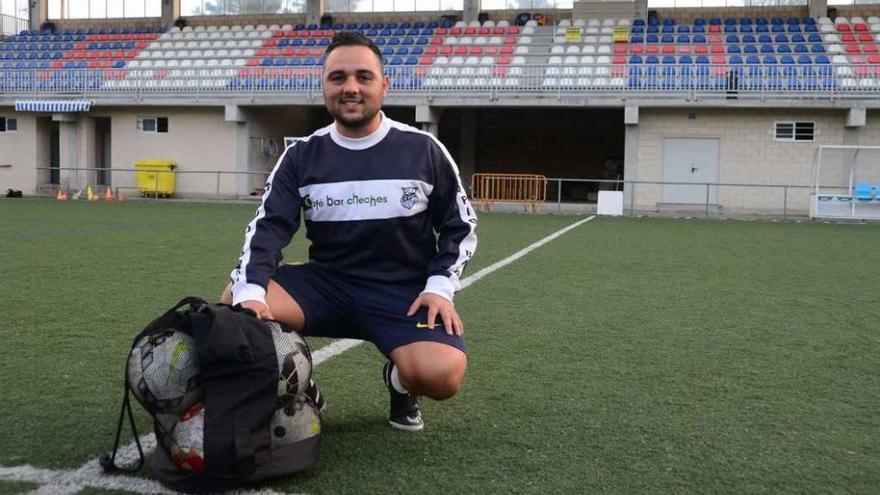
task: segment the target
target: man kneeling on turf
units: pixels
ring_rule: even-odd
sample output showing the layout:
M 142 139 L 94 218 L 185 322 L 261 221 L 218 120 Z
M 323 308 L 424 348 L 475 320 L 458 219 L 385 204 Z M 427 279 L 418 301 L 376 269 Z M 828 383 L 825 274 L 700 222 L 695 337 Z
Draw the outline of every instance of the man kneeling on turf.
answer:
M 417 396 L 424 395 L 439 400 L 454 396 L 463 380 L 467 362 L 462 323 L 452 302 L 462 271 L 476 248 L 476 216 L 460 183 L 457 166 L 439 141 L 429 134 L 387 118 L 380 110 L 390 82 L 383 72 L 381 53 L 367 37 L 355 32 L 337 32 L 325 53 L 323 92 L 326 106 L 335 122 L 287 148 L 269 176 L 257 215 L 247 226 L 243 251 L 221 301 L 254 310 L 260 317 L 281 321 L 305 335 L 369 340 L 390 360 L 383 366 L 383 377 L 391 397 L 390 424 L 397 429 L 420 430 L 423 426 Z M 311 241 L 308 264 L 279 266 L 282 249 L 291 241 L 303 214 L 307 236 Z M 323 402 L 314 386 L 312 392 L 320 408 Z

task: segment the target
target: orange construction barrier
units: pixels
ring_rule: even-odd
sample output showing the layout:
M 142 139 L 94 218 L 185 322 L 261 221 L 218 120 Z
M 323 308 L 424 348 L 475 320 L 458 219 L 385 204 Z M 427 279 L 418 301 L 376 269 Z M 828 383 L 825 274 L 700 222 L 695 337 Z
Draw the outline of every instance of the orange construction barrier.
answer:
M 509 202 L 522 203 L 525 211 L 537 211 L 539 207 L 546 199 L 546 195 L 548 182 L 545 176 L 534 174 L 509 174 L 487 173 L 476 173 L 471 176 L 471 188 L 473 201 L 481 205 L 488 212 L 496 202 Z

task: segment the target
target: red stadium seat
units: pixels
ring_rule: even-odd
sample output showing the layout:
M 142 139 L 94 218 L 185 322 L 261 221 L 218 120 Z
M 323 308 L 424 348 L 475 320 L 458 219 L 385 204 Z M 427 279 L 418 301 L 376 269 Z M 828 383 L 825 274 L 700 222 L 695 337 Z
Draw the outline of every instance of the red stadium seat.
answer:
M 472 27 L 469 27 L 464 29 L 464 34 L 467 35 L 476 35 L 477 33 L 477 29 Z
M 870 30 L 867 24 L 861 23 L 857 23 L 853 25 L 853 30 L 856 32 L 870 32 Z
M 483 48 L 480 46 L 471 46 L 469 49 L 468 53 L 471 55 L 482 55 L 483 53 Z
M 878 53 L 878 49 L 876 45 L 874 44 L 866 44 L 862 45 L 862 52 L 865 53 Z
M 722 55 L 713 55 L 711 59 L 712 64 L 726 64 L 726 60 L 724 56 Z
M 868 62 L 871 64 L 880 64 L 880 55 L 871 55 L 870 57 L 869 55 Z
M 853 43 L 857 40 L 854 34 L 849 33 L 847 34 L 843 34 L 841 37 L 841 42 L 846 43 Z
M 503 46 L 500 50 L 500 54 L 505 55 L 510 55 L 514 53 L 513 47 L 508 45 L 509 46 Z
M 451 46 L 442 46 L 440 50 L 440 54 L 443 55 L 450 55 L 452 54 L 453 50 Z
M 708 32 L 711 33 L 720 33 L 722 32 L 721 27 L 720 25 L 709 25 L 708 28 Z
M 722 43 L 722 37 L 717 35 L 712 35 L 708 36 L 708 43 L 711 44 L 718 44 Z
M 716 54 L 723 54 L 724 52 L 724 46 L 720 45 L 711 45 L 710 50 L 711 53 Z
M 438 36 L 431 39 L 430 40 L 430 44 L 433 45 L 442 45 L 443 41 L 443 38 Z
M 478 33 L 481 35 L 490 35 L 491 33 L 491 29 L 488 27 L 483 27 L 479 29 Z
M 516 40 L 517 41 L 515 37 L 510 36 L 505 38 L 504 37 L 503 44 L 507 45 L 511 45 L 516 44 Z
M 99 62 L 95 60 L 93 60 L 88 62 L 87 67 L 91 69 L 99 68 L 100 66 Z
M 434 58 L 425 56 L 426 57 L 421 57 L 419 60 L 419 64 L 422 65 L 432 65 L 434 61 Z
M 448 30 L 445 28 L 437 28 L 434 32 L 435 35 L 443 36 L 448 34 Z
M 872 34 L 868 33 L 861 33 L 863 34 L 859 34 L 858 39 L 859 42 L 865 43 L 869 43 L 873 42 Z
M 662 45 L 661 48 L 661 53 L 666 54 L 670 54 L 675 53 L 675 49 L 674 45 Z
M 520 33 L 520 28 L 517 26 L 512 26 L 507 28 L 507 34 L 515 35 Z
M 845 49 L 846 53 L 861 53 L 861 50 L 858 44 L 848 44 Z
M 498 35 L 502 35 L 506 34 L 506 31 L 504 27 L 495 27 L 493 31 L 493 34 Z
M 277 30 L 279 31 L 275 31 L 272 36 L 274 38 L 281 38 L 285 36 L 285 32 L 282 30 Z
M 687 54 L 691 53 L 691 46 L 689 45 L 678 45 L 676 48 L 676 53 L 683 54 Z
M 434 46 L 433 46 L 426 48 L 424 52 L 427 55 L 436 55 L 438 52 L 438 47 Z
M 308 49 L 303 47 L 296 49 L 296 55 L 299 56 L 307 56 L 308 54 Z
M 256 56 L 263 57 L 267 56 L 268 54 L 268 50 L 265 48 L 260 48 L 255 51 Z
M 696 45 L 694 49 L 694 53 L 699 54 L 704 54 L 708 53 L 708 49 L 706 45 Z
M 647 45 L 646 49 L 646 53 L 652 54 L 656 54 L 659 53 L 659 47 L 658 45 L 650 44 L 652 45 Z
M 260 61 L 256 59 L 250 59 L 246 61 L 246 66 L 255 66 L 259 65 Z
M 467 47 L 462 46 L 458 46 L 453 52 L 457 55 L 465 55 L 469 52 L 468 51 Z
M 838 32 L 844 33 L 845 32 L 851 32 L 851 28 L 849 24 L 838 24 L 837 27 Z
M 615 64 L 625 64 L 626 62 L 626 57 L 622 55 L 617 55 L 612 58 L 612 63 Z
M 266 47 L 272 47 L 277 46 L 277 39 L 273 38 L 269 38 L 264 42 L 263 46 Z
M 635 54 L 640 54 L 644 53 L 644 45 L 640 44 L 634 44 L 629 46 L 629 49 L 630 53 Z
M 295 56 L 295 50 L 291 47 L 287 47 L 282 50 L 282 52 L 283 56 L 287 57 L 291 57 Z
M 457 36 L 462 34 L 462 29 L 460 28 L 452 28 L 449 30 L 449 34 L 452 35 Z
M 627 48 L 629 48 L 625 45 L 615 45 L 613 50 L 615 54 L 623 54 L 627 53 Z
M 494 55 L 498 54 L 499 50 L 498 47 L 493 46 L 489 46 L 484 49 L 484 53 L 488 55 Z
M 309 56 L 320 56 L 323 54 L 323 50 L 319 48 L 310 48 L 307 52 Z
M 501 65 L 507 65 L 511 62 L 510 61 L 509 57 L 503 56 L 496 58 L 496 64 Z
M 148 44 L 148 42 L 146 41 L 137 41 L 136 44 L 136 48 L 140 49 L 144 49 L 147 48 Z

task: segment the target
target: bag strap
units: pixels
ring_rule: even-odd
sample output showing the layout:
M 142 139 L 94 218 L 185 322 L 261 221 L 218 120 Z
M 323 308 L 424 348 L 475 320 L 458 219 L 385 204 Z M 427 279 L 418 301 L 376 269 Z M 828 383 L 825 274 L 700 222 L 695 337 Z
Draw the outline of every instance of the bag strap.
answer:
M 124 394 L 114 442 L 112 454 L 105 453 L 100 457 L 99 462 L 105 473 L 126 472 L 136 472 L 143 466 L 145 459 L 145 455 L 141 444 L 131 408 L 128 380 L 126 378 L 124 388 Z M 128 466 L 121 466 L 116 464 L 116 457 L 118 452 L 124 418 L 127 412 L 131 431 L 135 440 L 138 451 L 139 459 L 134 465 Z

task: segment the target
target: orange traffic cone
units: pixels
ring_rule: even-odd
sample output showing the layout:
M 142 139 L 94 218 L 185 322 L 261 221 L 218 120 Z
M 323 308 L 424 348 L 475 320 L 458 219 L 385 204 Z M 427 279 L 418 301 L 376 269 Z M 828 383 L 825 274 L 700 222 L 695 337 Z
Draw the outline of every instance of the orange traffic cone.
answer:
M 95 192 L 92 199 L 97 202 L 101 199 L 99 194 L 96 192 L 96 194 Z
M 62 191 L 61 196 L 61 200 L 63 201 L 67 201 L 68 199 L 68 195 L 67 193 Z
M 56 200 L 62 201 L 63 199 L 63 191 L 60 189 L 59 188 L 56 198 Z
M 117 201 L 120 202 L 124 201 L 125 199 L 125 195 L 123 191 L 118 191 L 117 197 Z
M 109 202 L 113 202 L 112 186 L 108 186 L 106 189 L 105 194 L 105 200 Z

